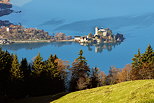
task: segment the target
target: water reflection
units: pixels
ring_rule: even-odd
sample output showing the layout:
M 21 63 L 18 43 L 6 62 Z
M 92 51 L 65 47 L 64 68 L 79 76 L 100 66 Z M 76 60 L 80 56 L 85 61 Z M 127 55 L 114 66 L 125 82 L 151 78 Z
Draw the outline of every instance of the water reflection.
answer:
M 117 42 L 115 43 L 104 43 L 98 44 L 90 43 L 92 44 L 88 43 L 80 43 L 80 45 L 85 46 L 87 46 L 88 50 L 91 51 L 92 51 L 94 46 L 95 51 L 94 49 L 95 53 L 101 53 L 104 51 L 102 50 L 112 51 L 112 49 L 121 44 L 121 42 Z
M 0 47 L 6 50 L 11 50 L 16 51 L 22 49 L 32 50 L 38 48 L 48 45 L 50 44 L 48 43 L 16 43 L 14 44 L 4 45 L 0 45 Z
M 66 46 L 67 45 L 71 45 L 74 43 L 72 42 L 52 42 L 50 43 L 18 43 L 7 45 L 0 45 L 0 47 L 4 49 L 5 50 L 10 50 L 17 51 L 21 49 L 24 49 L 31 50 L 39 48 L 50 45 L 50 46 L 59 47 Z
M 18 43 L 7 45 L 0 45 L 0 47 L 4 49 L 4 50 L 8 50 L 17 51 L 21 49 L 32 50 L 39 48 L 41 48 L 45 46 L 48 46 L 49 48 L 52 47 L 61 47 L 69 45 L 74 45 L 72 46 L 77 45 L 79 45 L 79 43 L 75 42 L 71 42 L 72 41 L 68 42 L 59 42 L 43 43 Z M 102 50 L 113 51 L 111 50 L 122 43 L 120 42 L 116 42 L 118 43 L 103 43 L 99 44 L 89 43 L 80 43 L 81 46 L 83 46 L 87 47 L 88 51 L 93 51 L 94 49 L 95 53 L 101 53 L 104 51 Z

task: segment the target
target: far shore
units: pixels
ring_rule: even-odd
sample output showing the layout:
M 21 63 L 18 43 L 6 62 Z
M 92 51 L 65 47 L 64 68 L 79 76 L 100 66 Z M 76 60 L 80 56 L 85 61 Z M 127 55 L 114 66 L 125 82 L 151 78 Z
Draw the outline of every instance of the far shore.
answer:
M 69 39 L 71 40 L 55 40 L 55 42 L 65 42 L 72 41 L 72 42 L 76 40 L 73 39 Z
M 13 43 L 38 43 L 41 42 L 39 43 L 48 42 L 63 42 L 74 41 L 74 39 L 70 39 L 72 40 L 33 40 L 21 41 L 10 41 Z

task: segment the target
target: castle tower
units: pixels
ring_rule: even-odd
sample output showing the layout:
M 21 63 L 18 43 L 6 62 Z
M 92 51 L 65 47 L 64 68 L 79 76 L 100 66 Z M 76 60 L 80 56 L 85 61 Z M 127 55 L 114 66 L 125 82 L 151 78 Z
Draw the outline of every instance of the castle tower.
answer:
M 98 27 L 95 27 L 95 35 L 98 35 Z

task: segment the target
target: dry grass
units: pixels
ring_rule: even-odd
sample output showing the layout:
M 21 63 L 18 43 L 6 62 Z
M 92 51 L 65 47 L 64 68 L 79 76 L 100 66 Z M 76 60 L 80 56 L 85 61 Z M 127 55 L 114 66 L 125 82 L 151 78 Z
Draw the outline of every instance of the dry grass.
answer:
M 154 103 L 154 80 L 141 80 L 137 81 L 133 81 L 125 82 L 114 85 L 101 87 L 92 89 L 75 92 L 68 94 L 65 96 L 59 99 L 52 102 L 50 103 Z

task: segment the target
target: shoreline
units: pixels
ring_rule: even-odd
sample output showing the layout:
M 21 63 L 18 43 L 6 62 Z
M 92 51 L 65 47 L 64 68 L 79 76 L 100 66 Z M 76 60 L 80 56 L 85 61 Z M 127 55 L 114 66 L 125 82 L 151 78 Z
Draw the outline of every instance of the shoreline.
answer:
M 19 43 L 44 43 L 48 42 L 46 43 L 55 42 L 73 42 L 75 40 L 73 39 L 69 40 L 36 40 L 22 41 L 11 41 L 12 43 L 10 44 Z
M 25 41 L 27 40 L 21 41 L 13 41 L 9 40 L 10 43 L 8 43 L 0 44 L 0 45 L 4 45 L 7 44 L 7 45 L 19 43 L 45 43 L 58 42 L 76 42 L 81 43 L 79 42 L 74 39 L 69 39 L 71 40 L 29 40 Z M 115 42 L 104 42 L 104 44 L 111 43 L 117 43 Z M 85 43 L 87 42 L 82 42 Z
M 13 43 L 31 43 L 44 42 L 52 42 L 49 40 L 31 40 L 33 41 L 30 40 L 28 41 L 10 41 Z

